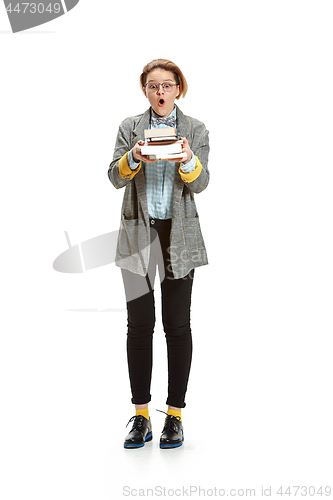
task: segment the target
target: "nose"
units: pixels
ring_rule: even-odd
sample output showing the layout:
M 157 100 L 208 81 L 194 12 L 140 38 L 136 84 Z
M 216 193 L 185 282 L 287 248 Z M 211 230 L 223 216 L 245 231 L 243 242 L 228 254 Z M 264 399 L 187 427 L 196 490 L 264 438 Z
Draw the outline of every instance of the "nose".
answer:
M 162 84 L 160 83 L 159 82 L 158 87 L 157 93 L 160 94 L 164 93 L 164 89 Z

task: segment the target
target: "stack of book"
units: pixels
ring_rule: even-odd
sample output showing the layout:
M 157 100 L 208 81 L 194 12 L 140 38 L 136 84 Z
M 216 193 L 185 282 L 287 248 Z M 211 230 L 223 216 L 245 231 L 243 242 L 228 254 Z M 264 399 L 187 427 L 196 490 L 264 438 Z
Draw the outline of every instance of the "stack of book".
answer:
M 146 145 L 141 147 L 141 154 L 146 156 L 150 159 L 155 160 L 163 160 L 180 162 L 186 160 L 187 156 L 185 152 L 183 154 L 182 147 L 183 142 L 177 135 L 177 128 L 158 128 L 156 129 L 150 129 L 144 131 L 146 141 Z

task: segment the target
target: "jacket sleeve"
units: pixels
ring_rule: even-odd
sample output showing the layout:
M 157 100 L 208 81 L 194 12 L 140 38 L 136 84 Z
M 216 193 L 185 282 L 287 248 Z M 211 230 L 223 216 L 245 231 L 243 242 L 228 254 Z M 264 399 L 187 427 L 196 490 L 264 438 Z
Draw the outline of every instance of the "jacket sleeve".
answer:
M 108 170 L 108 176 L 115 188 L 119 189 L 127 185 L 141 168 L 141 161 L 136 170 L 131 170 L 127 160 L 128 152 L 131 150 L 130 139 L 131 124 L 129 119 L 125 119 L 119 127 L 114 152 L 113 159 Z
M 210 176 L 208 168 L 209 144 L 209 133 L 204 124 L 200 123 L 193 128 L 193 136 L 191 148 L 196 160 L 195 170 L 187 174 L 181 171 L 181 165 L 179 169 L 179 173 L 186 186 L 194 193 L 201 193 L 208 185 Z

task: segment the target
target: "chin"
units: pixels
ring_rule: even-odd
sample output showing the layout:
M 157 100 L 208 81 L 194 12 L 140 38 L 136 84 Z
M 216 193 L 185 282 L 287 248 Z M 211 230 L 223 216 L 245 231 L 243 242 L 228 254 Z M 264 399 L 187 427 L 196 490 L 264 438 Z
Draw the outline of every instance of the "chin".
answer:
M 156 114 L 162 117 L 166 117 L 167 116 L 172 112 L 173 108 L 173 106 L 170 108 L 165 106 L 157 106 L 159 105 L 155 106 L 154 105 L 153 109 Z

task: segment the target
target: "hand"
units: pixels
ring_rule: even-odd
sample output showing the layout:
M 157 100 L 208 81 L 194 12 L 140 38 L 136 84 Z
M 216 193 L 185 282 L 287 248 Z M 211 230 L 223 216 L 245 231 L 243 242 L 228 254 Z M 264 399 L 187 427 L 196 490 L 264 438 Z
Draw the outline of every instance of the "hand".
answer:
M 133 146 L 132 155 L 135 162 L 138 162 L 143 161 L 147 163 L 149 162 L 153 162 L 156 160 L 152 160 L 147 157 L 149 156 L 143 155 L 141 153 L 141 145 L 142 147 L 145 143 L 144 141 L 140 140 L 135 144 L 134 148 Z
M 190 161 L 192 157 L 192 152 L 189 146 L 189 144 L 186 138 L 185 137 L 181 137 L 179 138 L 183 140 L 182 149 L 183 152 L 186 152 L 187 156 L 186 160 L 182 162 L 184 165 Z

